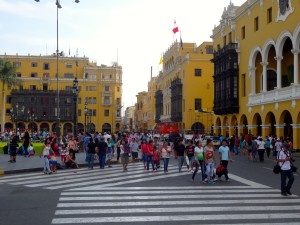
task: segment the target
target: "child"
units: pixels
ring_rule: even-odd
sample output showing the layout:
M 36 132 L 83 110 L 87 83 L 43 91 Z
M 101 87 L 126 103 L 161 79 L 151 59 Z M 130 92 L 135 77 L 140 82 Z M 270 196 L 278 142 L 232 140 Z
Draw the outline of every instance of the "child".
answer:
M 28 157 L 33 156 L 35 155 L 35 151 L 32 144 L 30 144 L 30 146 L 28 148 Z
M 61 149 L 61 154 L 60 152 L 61 158 L 61 162 L 64 163 L 65 163 L 66 156 L 69 154 L 68 150 L 66 145 L 63 145 Z
M 65 160 L 65 164 L 66 168 L 79 168 L 78 164 L 75 162 L 76 161 L 72 159 L 73 155 L 73 152 L 70 152 L 68 156 L 67 156 Z
M 153 157 L 154 157 L 155 170 L 158 170 L 156 169 L 160 168 L 160 160 L 159 162 L 160 156 L 160 152 L 156 147 L 155 145 L 154 147 L 154 153 Z
M 51 148 L 50 153 L 48 157 L 50 166 L 52 172 L 54 173 L 56 172 L 56 168 L 57 160 L 55 154 L 55 153 Z

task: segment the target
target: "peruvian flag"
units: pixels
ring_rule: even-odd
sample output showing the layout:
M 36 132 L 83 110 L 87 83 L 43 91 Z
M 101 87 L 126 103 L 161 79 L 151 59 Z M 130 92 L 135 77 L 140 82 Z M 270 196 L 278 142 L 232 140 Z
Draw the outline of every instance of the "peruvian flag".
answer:
M 175 35 L 177 32 L 179 32 L 178 25 L 177 27 L 176 20 L 174 20 L 174 26 L 173 30 L 172 30 Z

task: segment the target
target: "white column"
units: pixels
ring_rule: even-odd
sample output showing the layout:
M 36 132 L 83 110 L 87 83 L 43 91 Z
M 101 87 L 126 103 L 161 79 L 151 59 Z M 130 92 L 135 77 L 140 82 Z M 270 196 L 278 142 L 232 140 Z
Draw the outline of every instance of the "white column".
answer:
M 294 55 L 294 82 L 292 83 L 297 84 L 299 83 L 299 51 L 300 53 L 299 49 L 292 49 L 291 51 Z
M 263 86 L 262 90 L 263 92 L 267 92 L 267 70 L 268 62 L 261 62 L 261 64 L 263 67 Z
M 256 92 L 255 89 L 256 91 L 256 73 L 255 75 L 256 68 L 254 67 L 249 67 L 249 72 L 251 79 L 251 92 L 253 96 Z
M 281 62 L 283 58 L 282 56 L 278 56 L 276 57 L 275 58 L 276 62 L 277 60 L 277 89 L 282 88 L 282 71 Z

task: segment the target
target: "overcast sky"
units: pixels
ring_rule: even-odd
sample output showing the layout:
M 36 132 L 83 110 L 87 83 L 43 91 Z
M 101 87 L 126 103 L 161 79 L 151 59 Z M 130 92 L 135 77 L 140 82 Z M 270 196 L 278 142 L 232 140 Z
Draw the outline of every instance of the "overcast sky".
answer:
M 59 10 L 59 50 L 68 54 L 70 48 L 71 55 L 75 55 L 77 48 L 79 56 L 87 56 L 91 61 L 95 61 L 99 64 L 112 65 L 112 61 L 118 61 L 123 68 L 123 96 L 124 108 L 134 104 L 136 100 L 136 94 L 141 91 L 147 91 L 147 83 L 150 78 L 150 69 L 153 65 L 153 75 L 157 76 L 159 69 L 159 61 L 161 54 L 169 48 L 173 41 L 173 35 L 172 31 L 175 18 L 180 31 L 183 42 L 192 42 L 198 45 L 205 41 L 211 41 L 212 28 L 219 23 L 224 7 L 228 6 L 230 0 L 107 0 L 80 0 L 79 5 L 72 0 L 61 0 L 62 9 Z M 53 54 L 56 50 L 56 0 L 41 0 L 37 3 L 33 0 L 0 0 L 0 53 L 26 55 Z M 242 5 L 246 0 L 231 0 L 236 5 Z

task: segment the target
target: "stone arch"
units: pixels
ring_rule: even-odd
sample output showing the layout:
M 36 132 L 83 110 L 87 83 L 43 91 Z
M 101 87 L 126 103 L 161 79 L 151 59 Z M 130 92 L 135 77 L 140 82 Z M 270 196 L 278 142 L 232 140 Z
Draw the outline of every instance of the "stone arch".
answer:
M 268 132 L 266 132 L 266 135 L 269 135 L 275 137 L 276 135 L 276 128 L 275 126 L 276 122 L 276 118 L 273 112 L 268 112 L 266 115 L 264 123 L 266 125 L 270 125 L 269 130 L 268 128 Z
M 283 133 L 285 138 L 288 137 L 292 137 L 293 135 L 293 129 L 291 125 L 292 123 L 293 125 L 293 119 L 291 114 L 288 110 L 284 110 L 281 114 L 279 120 L 279 124 L 285 124 L 284 128 L 284 132 Z
M 236 116 L 234 116 L 236 115 L 232 116 L 230 123 L 230 126 L 233 127 L 233 133 L 236 135 L 238 135 L 238 121 Z
M 257 47 L 253 48 L 250 54 L 249 61 L 249 66 L 250 68 L 255 67 L 255 63 L 257 55 L 258 54 L 260 53 L 262 56 L 262 52 L 260 47 L 259 46 L 255 46 Z
M 242 129 L 242 131 L 241 129 L 243 135 L 248 134 L 248 130 L 247 126 L 248 124 L 248 120 L 245 114 L 243 114 L 240 119 L 239 125 L 244 127 Z
M 104 123 L 102 126 L 102 132 L 111 132 L 111 124 L 108 123 Z
M 216 123 L 216 127 L 214 133 L 218 134 L 216 135 L 221 135 L 221 121 L 220 117 L 217 117 L 216 121 L 215 125 Z
M 299 51 L 300 47 L 300 23 L 296 28 L 293 34 L 293 40 L 292 38 L 293 42 L 293 45 L 296 50 L 298 49 Z
M 36 123 L 34 122 L 30 122 L 28 125 L 28 129 L 34 132 L 38 131 L 38 127 Z
M 253 120 L 252 124 L 257 126 L 256 129 L 254 127 L 253 131 L 253 135 L 256 136 L 261 136 L 262 134 L 262 129 L 261 124 L 262 126 L 262 119 L 260 114 L 258 113 L 257 113 L 253 116 Z
M 17 127 L 20 131 L 24 131 L 26 128 L 26 126 L 24 122 L 19 122 L 17 123 Z
M 80 123 L 78 123 L 78 129 L 80 132 L 84 130 L 84 124 Z
M 204 134 L 205 132 L 205 128 L 203 124 L 199 122 L 194 123 L 191 127 L 191 130 L 195 132 L 198 132 L 200 134 Z
M 9 122 L 8 122 L 4 124 L 6 125 L 4 127 L 5 131 L 8 131 L 13 130 L 13 124 Z
M 43 123 L 41 124 L 40 125 L 40 130 L 43 131 L 49 132 L 49 124 L 47 123 Z
M 282 56 L 282 53 L 284 45 L 287 39 L 290 38 L 290 40 L 293 40 L 293 38 L 292 34 L 288 31 L 283 31 L 279 36 L 276 43 L 276 50 L 277 56 Z
M 274 47 L 276 51 L 276 44 L 274 40 L 272 39 L 270 39 L 266 41 L 263 47 L 262 52 L 262 58 L 263 62 L 268 62 L 268 58 L 269 52 L 272 47 Z
M 64 135 L 68 134 L 72 134 L 73 130 L 73 127 L 71 123 L 65 123 L 63 126 L 63 133 Z

